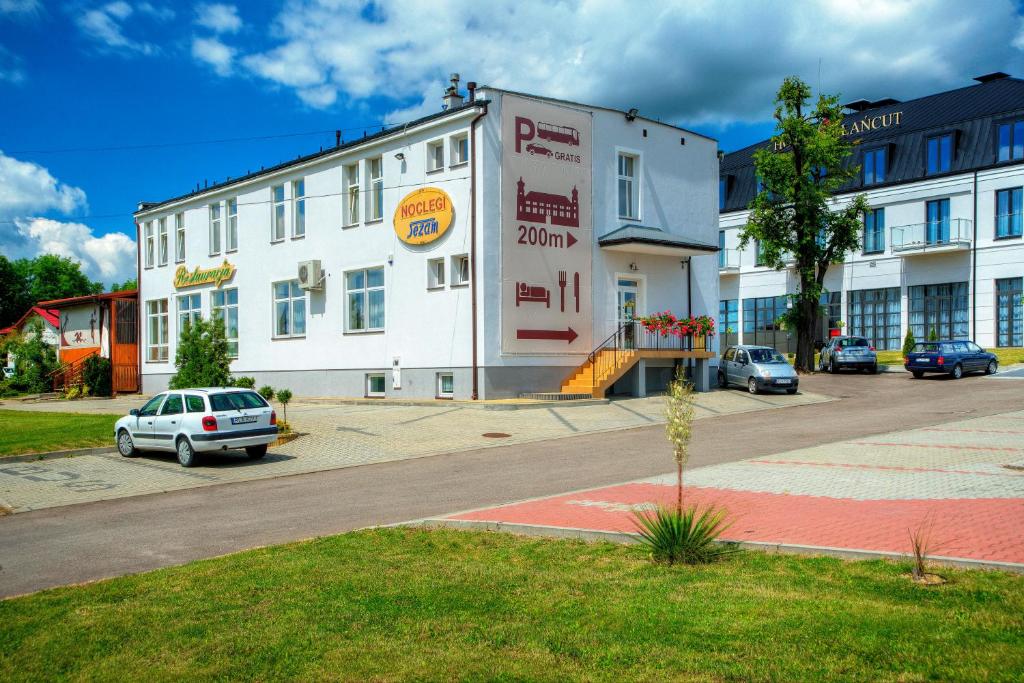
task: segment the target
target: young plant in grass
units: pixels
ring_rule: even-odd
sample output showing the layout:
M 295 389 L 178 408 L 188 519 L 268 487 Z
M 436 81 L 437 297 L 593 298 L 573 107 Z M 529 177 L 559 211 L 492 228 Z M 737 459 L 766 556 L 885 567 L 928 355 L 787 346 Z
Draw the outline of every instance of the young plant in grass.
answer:
M 286 388 L 277 390 L 276 395 L 279 402 L 281 403 L 283 411 L 283 416 L 286 423 L 287 421 L 287 406 L 293 396 L 291 391 Z

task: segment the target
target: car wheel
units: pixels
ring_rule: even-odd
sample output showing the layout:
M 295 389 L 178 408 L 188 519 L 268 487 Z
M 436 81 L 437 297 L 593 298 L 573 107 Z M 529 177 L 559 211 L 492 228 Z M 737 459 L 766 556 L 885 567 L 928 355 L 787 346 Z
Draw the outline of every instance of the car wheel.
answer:
M 989 375 L 996 374 L 998 365 L 996 360 L 991 360 L 987 366 L 985 372 Z
M 832 375 L 837 373 L 839 368 L 836 365 L 834 359 L 830 359 L 829 364 L 829 371 Z
M 789 389 L 787 389 L 787 394 L 793 395 L 797 393 L 797 389 L 793 388 Z
M 134 443 L 127 429 L 121 429 L 118 434 L 117 445 L 119 453 L 124 457 L 134 457 L 138 455 L 139 451 L 134 447 Z
M 266 454 L 269 447 L 265 444 L 263 445 L 246 447 L 245 451 L 248 457 L 254 460 L 263 458 Z
M 186 436 L 180 436 L 176 444 L 176 453 L 179 464 L 184 467 L 194 467 L 198 462 L 198 455 Z
M 922 378 L 924 374 L 923 371 L 913 371 L 912 373 L 914 378 L 918 379 Z
M 756 381 L 753 377 L 748 379 L 748 390 L 750 394 L 759 394 L 758 389 Z
M 963 375 L 963 370 L 961 364 L 957 363 L 954 367 L 951 373 L 951 377 L 954 379 L 960 379 Z
M 874 364 L 868 368 L 867 369 L 868 374 L 869 374 L 873 375 L 878 373 L 878 364 Z
M 718 376 L 718 381 L 719 387 L 724 389 L 728 388 L 728 382 L 725 373 L 719 371 Z

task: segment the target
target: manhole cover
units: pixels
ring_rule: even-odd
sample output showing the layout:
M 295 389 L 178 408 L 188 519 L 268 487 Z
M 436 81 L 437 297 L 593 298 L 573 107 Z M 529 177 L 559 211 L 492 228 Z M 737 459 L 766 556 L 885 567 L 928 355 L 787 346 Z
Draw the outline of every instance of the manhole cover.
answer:
M 498 432 L 489 432 L 481 435 L 485 438 L 506 438 L 510 437 L 510 434 Z

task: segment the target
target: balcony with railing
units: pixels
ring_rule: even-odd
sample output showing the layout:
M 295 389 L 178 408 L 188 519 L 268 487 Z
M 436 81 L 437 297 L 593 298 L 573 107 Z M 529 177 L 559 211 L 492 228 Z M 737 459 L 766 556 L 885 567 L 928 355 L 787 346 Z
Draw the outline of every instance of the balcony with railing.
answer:
M 720 274 L 734 274 L 739 272 L 740 268 L 740 252 L 736 249 L 721 249 L 718 254 L 718 262 Z
M 972 220 L 959 218 L 941 220 L 909 225 L 891 227 L 891 249 L 906 255 L 953 251 L 969 248 L 972 240 Z

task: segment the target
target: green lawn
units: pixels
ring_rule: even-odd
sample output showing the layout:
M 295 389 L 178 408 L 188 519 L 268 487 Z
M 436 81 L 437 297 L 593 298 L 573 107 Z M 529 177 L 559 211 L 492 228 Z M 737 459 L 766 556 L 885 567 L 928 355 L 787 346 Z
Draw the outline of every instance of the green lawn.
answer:
M 106 415 L 74 413 L 38 412 L 0 410 L 0 458 L 13 455 L 79 448 L 114 445 L 113 427 L 118 415 Z
M 743 552 L 717 565 L 693 568 L 653 566 L 640 547 L 531 539 L 500 534 L 388 529 L 359 532 L 248 552 L 159 571 L 0 602 L 0 679 L 7 681 L 51 679 L 98 680 L 245 679 L 343 680 L 462 679 L 519 680 L 1019 680 L 1024 667 L 1024 578 L 1004 573 L 943 570 L 950 584 L 925 588 L 910 583 L 907 566 Z
M 1017 363 L 1024 363 L 1024 348 L 1017 347 L 1009 348 L 993 348 L 985 349 L 995 353 L 1001 366 L 1006 366 Z M 880 365 L 903 365 L 903 357 L 901 349 L 892 351 L 877 351 L 877 357 Z M 791 357 L 786 356 L 792 365 L 795 361 L 795 355 Z M 814 363 L 817 369 L 819 354 L 816 353 Z

